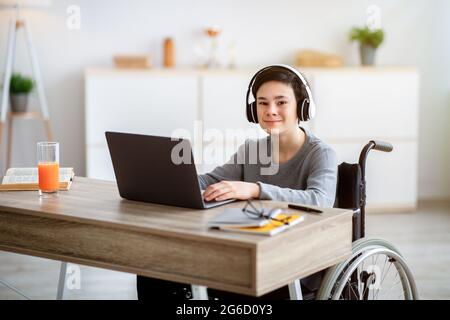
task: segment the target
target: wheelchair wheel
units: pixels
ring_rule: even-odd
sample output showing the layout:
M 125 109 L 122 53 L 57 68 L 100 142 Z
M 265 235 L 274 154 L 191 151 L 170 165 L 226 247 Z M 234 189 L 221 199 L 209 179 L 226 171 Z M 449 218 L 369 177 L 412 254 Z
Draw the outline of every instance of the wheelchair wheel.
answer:
M 382 300 L 399 299 L 403 300 L 418 299 L 418 295 L 414 279 L 410 270 L 401 254 L 393 245 L 386 241 L 381 239 L 368 239 L 362 238 L 352 244 L 352 254 L 347 260 L 328 269 L 316 298 L 324 300 L 326 299 L 365 300 Z

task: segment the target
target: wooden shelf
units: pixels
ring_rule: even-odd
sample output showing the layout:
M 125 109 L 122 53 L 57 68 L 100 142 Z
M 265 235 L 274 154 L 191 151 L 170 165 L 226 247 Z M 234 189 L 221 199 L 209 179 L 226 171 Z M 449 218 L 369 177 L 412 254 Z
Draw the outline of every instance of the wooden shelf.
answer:
M 37 111 L 27 111 L 25 112 L 8 112 L 8 117 L 23 119 L 41 119 L 42 117 L 42 116 L 41 112 Z
M 117 76 L 123 75 L 144 76 L 148 75 L 161 76 L 192 75 L 196 76 L 213 75 L 247 75 L 250 77 L 259 69 L 255 67 L 243 67 L 231 69 L 229 68 L 206 68 L 184 67 L 167 68 L 155 67 L 148 69 L 125 69 L 102 67 L 90 67 L 84 70 L 86 77 L 99 76 Z M 416 72 L 417 68 L 413 66 L 390 66 L 359 66 L 327 67 L 311 67 L 295 66 L 301 71 L 307 73 L 312 72 L 316 73 L 320 72 L 353 73 L 371 73 Z

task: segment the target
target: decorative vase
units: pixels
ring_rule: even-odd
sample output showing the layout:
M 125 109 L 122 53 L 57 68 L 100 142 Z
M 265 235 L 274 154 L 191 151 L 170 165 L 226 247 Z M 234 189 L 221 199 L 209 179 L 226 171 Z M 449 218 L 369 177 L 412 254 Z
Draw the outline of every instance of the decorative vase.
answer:
M 26 93 L 22 93 L 18 94 L 10 94 L 11 111 L 14 112 L 26 112 L 28 104 L 28 94 Z
M 221 28 L 218 26 L 213 26 L 205 29 L 205 32 L 210 39 L 211 42 L 210 51 L 208 62 L 207 61 L 206 67 L 211 68 L 216 68 L 220 67 L 220 64 L 218 60 L 218 37 L 221 32 Z
M 164 41 L 164 67 L 169 68 L 171 68 L 175 66 L 175 53 L 174 42 L 172 38 L 166 38 Z
M 374 65 L 376 49 L 372 46 L 365 44 L 361 44 L 360 46 L 360 50 L 361 64 L 365 66 L 370 66 Z

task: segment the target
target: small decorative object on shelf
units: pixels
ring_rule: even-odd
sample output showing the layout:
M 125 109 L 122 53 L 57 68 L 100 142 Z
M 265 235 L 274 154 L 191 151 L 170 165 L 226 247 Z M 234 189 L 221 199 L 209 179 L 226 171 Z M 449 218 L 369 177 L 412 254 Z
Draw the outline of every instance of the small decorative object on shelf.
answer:
M 236 45 L 235 41 L 232 41 L 228 46 L 228 68 L 233 69 L 237 68 L 236 67 Z
M 353 27 L 350 32 L 350 41 L 358 41 L 360 45 L 360 50 L 361 64 L 367 66 L 374 65 L 376 49 L 380 46 L 384 39 L 384 33 L 382 29 L 372 29 L 367 26 L 363 28 Z
M 150 69 L 151 65 L 149 57 L 146 55 L 115 55 L 113 58 L 115 67 L 121 69 Z
M 23 76 L 19 73 L 14 73 L 10 80 L 10 92 L 11 112 L 24 112 L 27 110 L 29 93 L 31 92 L 34 87 L 34 83 L 32 79 L 28 77 Z
M 164 59 L 163 63 L 164 67 L 169 68 L 171 68 L 175 66 L 175 53 L 174 42 L 172 38 L 169 37 L 164 39 Z
M 338 55 L 326 53 L 315 50 L 304 49 L 298 52 L 295 57 L 295 65 L 301 67 L 341 67 L 344 65 L 343 58 Z
M 205 30 L 205 31 L 207 35 L 211 40 L 210 55 L 207 63 L 207 67 L 210 68 L 220 67 L 220 65 L 218 59 L 218 37 L 221 32 L 221 28 L 219 26 L 215 25 L 214 26 L 208 27 Z
M 195 64 L 197 68 L 206 68 L 207 64 L 208 58 L 207 52 L 205 46 L 199 43 L 194 46 L 193 51 L 195 58 Z

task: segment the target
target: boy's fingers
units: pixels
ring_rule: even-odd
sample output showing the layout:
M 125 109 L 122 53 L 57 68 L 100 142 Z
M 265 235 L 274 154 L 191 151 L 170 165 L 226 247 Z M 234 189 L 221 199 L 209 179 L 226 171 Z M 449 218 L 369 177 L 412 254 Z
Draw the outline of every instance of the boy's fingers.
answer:
M 218 197 L 215 198 L 216 201 L 227 200 L 231 198 L 233 198 L 233 192 L 229 191 L 230 192 L 227 192 L 223 194 Z
M 224 184 L 221 182 L 208 186 L 204 193 L 204 197 L 207 197 L 214 193 L 216 191 L 222 188 L 223 188 L 223 187 Z
M 217 190 L 216 190 L 212 193 L 206 197 L 207 200 L 214 199 L 223 194 L 230 191 L 229 190 L 228 188 L 222 188 Z

